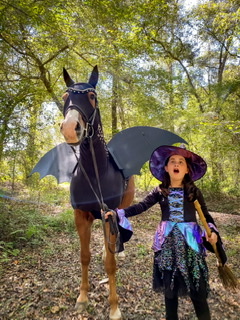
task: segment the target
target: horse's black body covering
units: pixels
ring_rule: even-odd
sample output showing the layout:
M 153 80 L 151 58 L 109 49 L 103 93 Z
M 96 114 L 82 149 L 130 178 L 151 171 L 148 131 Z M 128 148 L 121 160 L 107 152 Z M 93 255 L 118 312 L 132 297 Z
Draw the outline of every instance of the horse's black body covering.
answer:
M 114 209 L 118 206 L 121 201 L 122 196 L 124 191 L 125 184 L 125 180 L 121 172 L 113 162 L 114 161 L 108 161 L 103 169 L 99 168 L 99 172 L 100 184 L 101 191 L 104 202 L 108 207 Z M 82 171 L 78 168 L 77 172 L 72 178 L 70 187 L 71 201 L 72 205 L 74 209 L 81 209 L 85 211 L 100 211 L 100 206 L 95 195 L 92 190 L 92 186 L 100 198 L 98 190 L 98 184 L 95 178 L 91 179 L 91 188 Z M 90 169 L 86 171 L 89 177 L 95 177 L 94 172 Z M 88 161 L 89 165 L 88 167 L 89 169 L 92 161 Z
M 108 149 L 103 137 L 102 128 L 100 124 L 99 113 L 97 113 L 93 125 L 94 134 L 92 138 L 92 147 L 94 151 L 94 155 L 92 154 L 88 137 L 83 141 L 79 147 L 80 149 L 80 156 L 79 161 L 82 163 L 77 168 L 72 177 L 70 186 L 71 202 L 74 209 L 81 209 L 85 211 L 99 211 L 100 207 L 98 199 L 101 200 L 101 196 L 103 199 L 105 204 L 110 208 L 116 208 L 120 203 L 124 191 L 125 179 L 122 173 L 117 166 L 109 153 Z M 97 164 L 97 173 L 94 165 L 94 159 Z
M 100 205 L 101 199 L 110 209 L 115 209 L 121 201 L 123 194 L 126 182 L 131 175 L 139 174 L 142 166 L 150 157 L 152 152 L 161 145 L 170 145 L 177 142 L 186 143 L 186 141 L 171 132 L 157 128 L 144 126 L 135 127 L 127 129 L 115 135 L 108 145 L 106 145 L 103 135 L 100 115 L 98 107 L 94 108 L 90 102 L 86 93 L 92 92 L 96 95 L 95 89 L 98 79 L 98 72 L 95 66 L 88 83 L 74 83 L 65 70 L 64 75 L 65 81 L 68 87 L 68 98 L 66 99 L 63 112 L 65 117 L 68 109 L 77 109 L 87 124 L 86 135 L 79 146 L 72 148 L 64 143 L 50 150 L 38 163 L 34 168 L 31 173 L 40 172 L 40 179 L 47 175 L 54 175 L 57 179 L 59 183 L 66 181 L 71 181 L 70 191 L 71 195 L 71 202 L 74 209 L 79 209 L 93 212 L 96 217 L 100 217 Z M 95 161 L 97 165 L 97 171 L 94 163 Z

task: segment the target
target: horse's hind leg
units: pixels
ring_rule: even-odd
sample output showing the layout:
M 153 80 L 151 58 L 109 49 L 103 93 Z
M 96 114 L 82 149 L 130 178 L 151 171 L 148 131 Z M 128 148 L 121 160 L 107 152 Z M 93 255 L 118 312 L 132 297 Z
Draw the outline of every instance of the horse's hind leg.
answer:
M 115 253 L 114 255 L 115 248 L 116 236 L 110 234 L 110 230 L 109 222 L 106 222 L 105 225 L 106 234 L 105 243 L 105 248 L 106 252 L 105 259 L 105 269 L 109 279 L 109 293 L 110 313 L 110 317 L 109 315 L 110 320 L 120 320 L 122 319 L 121 314 L 121 312 L 118 306 L 118 296 L 116 292 L 116 264 Z M 109 249 L 110 246 L 111 252 Z
M 82 275 L 80 289 L 80 294 L 77 299 L 76 305 L 76 309 L 80 312 L 84 311 L 86 309 L 88 302 L 88 297 L 89 285 L 88 272 L 91 254 L 90 251 L 91 228 L 94 218 L 90 212 L 86 212 L 81 210 L 76 209 L 74 210 L 75 218 L 75 222 L 77 230 L 80 240 L 80 253 L 81 269 Z

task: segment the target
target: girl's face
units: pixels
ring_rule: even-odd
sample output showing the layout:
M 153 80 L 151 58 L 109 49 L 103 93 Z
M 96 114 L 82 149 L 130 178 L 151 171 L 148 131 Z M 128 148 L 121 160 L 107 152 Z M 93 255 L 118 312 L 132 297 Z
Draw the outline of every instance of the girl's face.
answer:
M 167 171 L 170 177 L 171 183 L 172 186 L 180 186 L 185 175 L 186 174 L 188 173 L 188 169 L 186 161 L 184 157 L 180 155 L 174 155 L 170 157 L 168 162 L 166 166 L 165 167 L 166 173 Z

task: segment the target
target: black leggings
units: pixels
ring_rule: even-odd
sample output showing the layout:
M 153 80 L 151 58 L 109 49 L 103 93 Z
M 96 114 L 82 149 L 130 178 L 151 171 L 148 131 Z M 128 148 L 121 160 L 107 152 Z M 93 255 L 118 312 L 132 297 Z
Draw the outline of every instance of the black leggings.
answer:
M 190 293 L 190 297 L 194 306 L 195 311 L 197 316 L 199 320 L 211 320 L 209 308 L 206 297 L 201 296 L 197 297 L 195 292 L 194 296 Z M 166 316 L 166 320 L 178 320 L 178 297 L 177 295 L 172 298 L 168 298 L 165 296 Z

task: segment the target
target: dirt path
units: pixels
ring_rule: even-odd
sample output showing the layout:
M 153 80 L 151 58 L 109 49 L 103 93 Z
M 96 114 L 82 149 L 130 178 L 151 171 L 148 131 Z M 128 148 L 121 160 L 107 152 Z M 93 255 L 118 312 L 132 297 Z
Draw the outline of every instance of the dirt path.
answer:
M 84 315 L 79 315 L 75 312 L 74 307 L 78 292 L 80 278 L 79 249 L 77 234 L 54 234 L 42 248 L 23 249 L 19 258 L 3 264 L 0 284 L 0 320 L 25 320 L 29 319 L 46 320 L 50 319 L 59 320 L 108 320 L 108 285 L 100 282 L 106 277 L 101 259 L 103 239 L 103 234 L 100 221 L 95 221 L 93 229 L 92 250 L 92 258 L 90 270 L 91 283 L 90 300 L 88 310 Z M 126 244 L 125 249 L 126 256 L 124 260 L 119 260 L 117 277 L 118 293 L 120 297 L 120 306 L 125 320 L 157 320 L 164 319 L 164 305 L 163 296 L 153 293 L 151 289 L 152 269 L 152 252 L 151 247 L 152 239 L 159 217 L 156 209 L 131 219 L 135 232 L 130 242 Z M 215 258 L 212 254 L 207 257 L 210 269 L 210 283 L 212 291 L 209 300 L 213 320 L 240 320 L 240 292 L 226 291 L 219 281 Z M 212 213 L 222 235 L 229 258 L 228 264 L 236 275 L 239 271 L 240 251 L 239 245 L 240 241 L 240 216 L 216 213 Z M 189 299 L 180 299 L 179 308 L 180 320 L 196 320 L 192 305 Z

